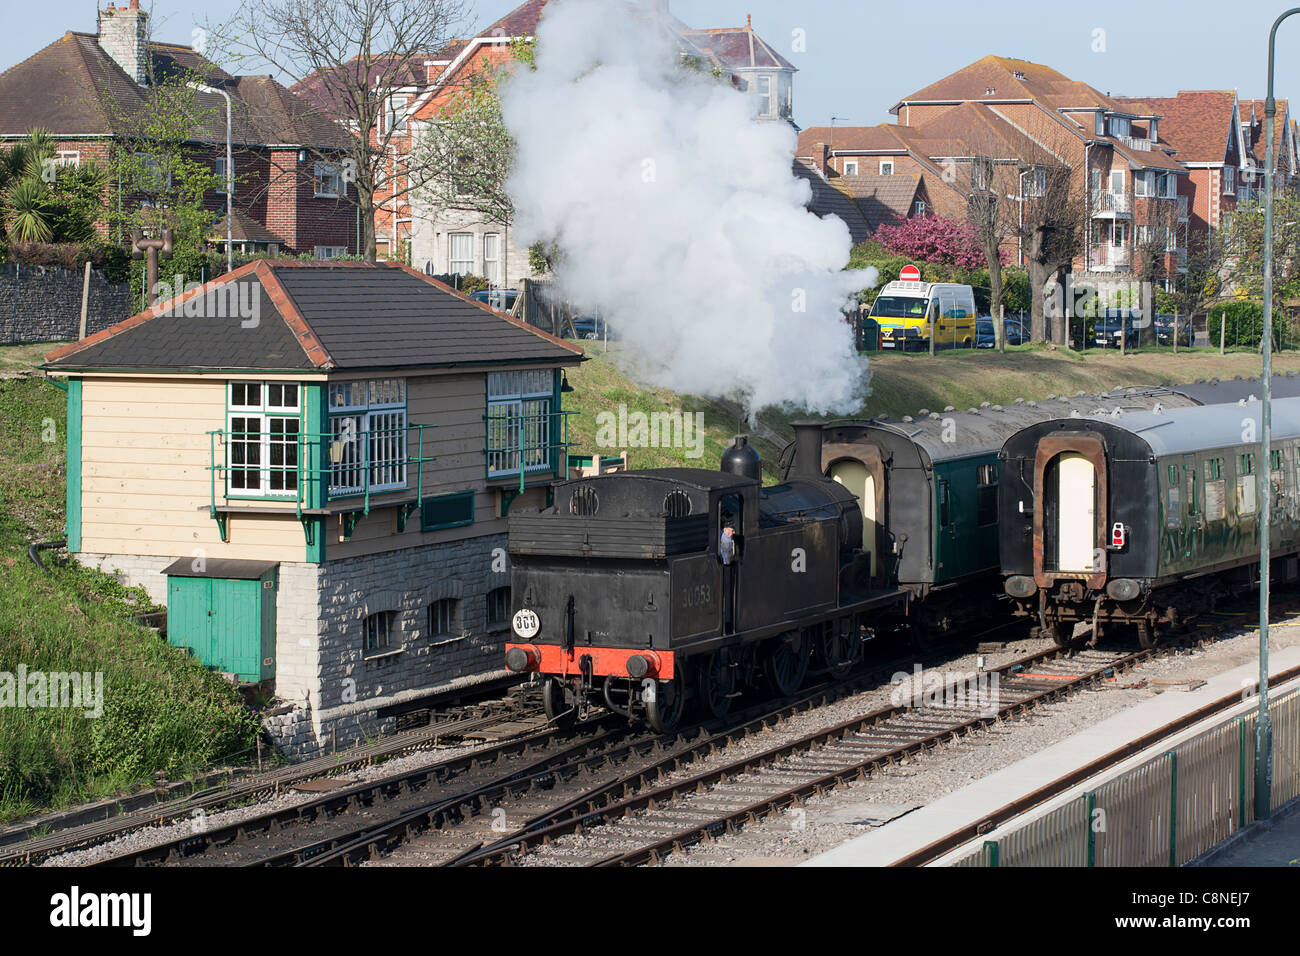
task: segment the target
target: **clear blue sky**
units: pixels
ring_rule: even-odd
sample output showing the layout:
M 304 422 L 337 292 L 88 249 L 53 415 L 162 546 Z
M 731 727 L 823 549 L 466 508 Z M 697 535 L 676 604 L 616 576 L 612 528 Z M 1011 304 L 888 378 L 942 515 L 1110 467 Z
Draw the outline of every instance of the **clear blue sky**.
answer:
M 1179 89 L 1237 89 L 1242 97 L 1264 97 L 1267 33 L 1272 20 L 1287 7 L 1287 2 L 1186 0 L 1094 0 L 1090 3 L 1059 4 L 1053 0 L 901 0 L 889 3 L 867 0 L 670 0 L 671 11 L 693 27 L 740 25 L 751 12 L 756 30 L 800 69 L 795 82 L 795 119 L 801 126 L 828 125 L 832 115 L 847 118 L 838 125 L 869 125 L 891 119 L 885 111 L 900 98 L 988 53 L 1013 56 L 1052 66 L 1066 75 L 1117 95 L 1171 95 Z M 0 0 L 7 18 L 0 40 L 0 70 L 15 64 L 69 30 L 94 31 L 95 0 Z M 196 20 L 229 16 L 239 0 L 144 0 L 154 11 L 157 37 L 187 44 Z M 1299 15 L 1280 31 L 1276 88 L 1279 97 L 1300 96 L 1300 19 Z M 517 5 L 519 0 L 478 0 L 479 22 L 483 27 Z M 792 31 L 805 31 L 806 53 L 791 50 Z M 1096 30 L 1104 30 L 1105 52 L 1092 52 Z

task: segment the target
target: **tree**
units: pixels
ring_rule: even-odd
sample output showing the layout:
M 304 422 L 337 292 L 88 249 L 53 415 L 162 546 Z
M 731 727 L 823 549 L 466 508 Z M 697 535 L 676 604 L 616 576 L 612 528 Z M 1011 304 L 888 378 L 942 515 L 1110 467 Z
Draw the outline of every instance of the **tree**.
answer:
M 376 261 L 375 213 L 380 199 L 396 203 L 438 171 L 421 168 L 412 156 L 404 163 L 394 160 L 396 140 L 407 136 L 410 89 L 426 86 L 426 61 L 452 41 L 467 23 L 468 0 L 245 0 L 231 22 L 207 27 L 213 47 L 247 72 L 288 74 L 300 95 L 287 104 L 302 129 L 335 128 L 339 136 L 304 147 L 310 162 L 298 164 L 289 174 L 311 179 L 318 163 L 339 174 L 347 186 L 339 199 L 357 206 L 362 230 L 362 254 L 367 261 Z
M 1144 211 L 1144 222 L 1138 225 L 1135 230 L 1133 275 L 1145 287 L 1155 289 L 1171 278 L 1177 276 L 1177 270 L 1169 268 L 1168 257 L 1175 254 L 1178 223 L 1176 202 L 1167 199 L 1148 197 L 1139 201 L 1139 209 Z M 1141 344 L 1147 345 L 1155 343 L 1156 331 L 1154 323 L 1148 323 L 1140 331 Z
M 897 216 L 894 222 L 880 225 L 873 236 L 887 252 L 920 261 L 950 265 L 968 269 L 975 269 L 985 265 L 985 257 L 971 222 L 934 215 L 909 218 Z
M 1227 291 L 1240 297 L 1262 297 L 1263 280 L 1265 211 L 1262 200 L 1255 200 L 1238 208 L 1221 230 Z M 1275 287 L 1292 293 L 1300 282 L 1300 196 L 1292 189 L 1275 195 L 1274 212 L 1273 262 Z
M 92 161 L 73 167 L 59 166 L 54 142 L 47 131 L 37 128 L 29 131 L 26 138 L 5 149 L 0 149 L 0 221 L 9 240 L 16 243 L 87 243 L 95 238 L 94 223 L 102 204 L 103 170 Z
M 1057 161 L 1051 164 L 1031 166 L 1027 172 L 1031 183 L 1021 204 L 1021 217 L 1018 231 L 1032 290 L 1031 315 L 1032 338 L 1036 341 L 1050 340 L 1057 345 L 1066 345 L 1068 334 L 1068 317 L 1065 309 L 1054 309 L 1049 330 L 1045 306 L 1049 285 L 1060 286 L 1066 273 L 1083 250 L 1088 214 L 1086 195 L 1076 185 L 1075 169 L 1066 162 Z

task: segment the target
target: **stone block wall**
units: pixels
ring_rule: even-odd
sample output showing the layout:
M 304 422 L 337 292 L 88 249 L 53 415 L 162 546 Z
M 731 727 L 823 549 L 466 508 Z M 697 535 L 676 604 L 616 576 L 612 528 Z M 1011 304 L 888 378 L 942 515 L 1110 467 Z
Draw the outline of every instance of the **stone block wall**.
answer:
M 0 264 L 0 344 L 68 341 L 77 339 L 79 334 L 83 272 L 27 265 Z M 92 268 L 87 313 L 87 335 L 93 334 L 137 313 L 129 283 L 111 284 Z

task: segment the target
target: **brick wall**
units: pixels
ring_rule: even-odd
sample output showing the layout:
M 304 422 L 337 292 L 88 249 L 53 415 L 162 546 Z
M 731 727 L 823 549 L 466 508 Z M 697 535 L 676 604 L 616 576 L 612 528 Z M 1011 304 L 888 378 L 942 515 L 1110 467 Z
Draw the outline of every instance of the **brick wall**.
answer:
M 83 273 L 59 268 L 7 264 L 0 266 L 0 343 L 73 341 L 79 334 Z M 87 320 L 87 334 L 93 334 L 134 314 L 138 309 L 134 308 L 129 283 L 111 284 L 92 268 Z

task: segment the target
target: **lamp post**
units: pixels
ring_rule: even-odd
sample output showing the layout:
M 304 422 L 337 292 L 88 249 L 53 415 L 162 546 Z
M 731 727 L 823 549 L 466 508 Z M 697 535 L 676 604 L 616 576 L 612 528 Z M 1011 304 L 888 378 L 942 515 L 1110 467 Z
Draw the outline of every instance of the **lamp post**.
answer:
M 232 154 L 232 99 L 224 90 L 196 82 L 190 82 L 186 86 L 199 92 L 219 95 L 224 98 L 226 105 L 226 166 L 227 224 L 227 254 L 228 272 L 233 271 L 233 200 L 234 184 Z
M 1270 519 L 1272 491 L 1271 432 L 1271 369 L 1272 347 L 1274 155 L 1273 141 L 1276 111 L 1274 92 L 1274 65 L 1276 32 L 1284 20 L 1300 12 L 1300 8 L 1291 8 L 1278 17 L 1270 29 L 1267 68 L 1267 94 L 1265 102 L 1265 186 L 1263 360 L 1261 390 L 1262 467 L 1259 480 L 1261 485 L 1260 554 L 1260 608 L 1259 701 L 1256 732 L 1255 815 L 1257 820 L 1268 820 L 1271 815 L 1272 752 L 1272 730 L 1268 710 L 1269 583 L 1271 550 Z

